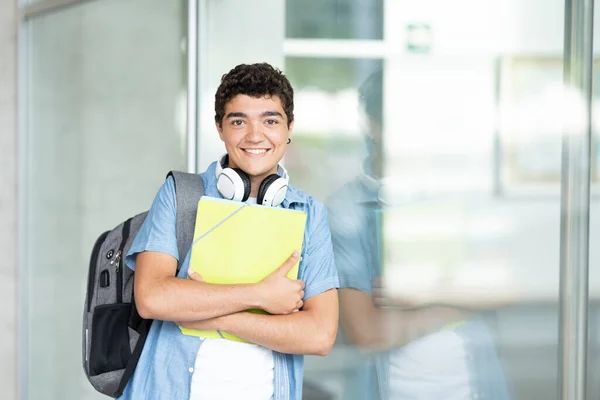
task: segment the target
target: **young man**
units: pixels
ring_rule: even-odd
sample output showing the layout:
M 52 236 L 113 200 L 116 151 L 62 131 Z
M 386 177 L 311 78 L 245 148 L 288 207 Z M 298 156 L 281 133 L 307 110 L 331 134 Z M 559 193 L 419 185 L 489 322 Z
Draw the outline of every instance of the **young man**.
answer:
M 320 202 L 291 186 L 283 190 L 284 195 L 280 207 L 308 212 L 304 242 L 301 254 L 294 254 L 258 285 L 221 285 L 205 283 L 196 273 L 188 273 L 189 255 L 178 254 L 175 223 L 177 207 L 172 179 L 168 179 L 160 189 L 126 259 L 129 266 L 136 271 L 135 298 L 140 315 L 154 320 L 138 365 L 121 398 L 126 399 L 188 400 L 233 399 L 259 400 L 278 399 L 301 400 L 304 354 L 327 355 L 336 337 L 338 318 L 337 278 L 326 211 Z M 272 174 L 287 175 L 279 165 L 289 143 L 293 126 L 293 90 L 285 75 L 267 64 L 238 65 L 224 76 L 215 96 L 216 128 L 228 154 L 214 163 L 201 175 L 205 185 L 205 196 L 232 198 L 231 187 L 216 184 L 226 168 L 234 168 L 248 185 L 241 201 L 255 202 L 265 197 L 263 181 Z M 217 339 L 204 339 L 183 335 L 178 325 L 190 328 L 226 331 L 248 340 L 253 344 Z M 285 275 L 300 258 L 299 280 L 290 280 Z M 271 314 L 267 315 L 245 312 L 253 308 L 260 308 Z M 180 256 L 184 259 L 178 276 L 174 277 Z

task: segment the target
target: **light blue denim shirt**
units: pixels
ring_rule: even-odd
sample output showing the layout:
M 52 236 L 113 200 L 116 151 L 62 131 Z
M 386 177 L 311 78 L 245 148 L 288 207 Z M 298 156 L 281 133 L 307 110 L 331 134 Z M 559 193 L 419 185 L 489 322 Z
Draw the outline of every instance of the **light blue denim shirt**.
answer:
M 381 276 L 381 251 L 382 241 L 378 219 L 379 211 L 386 208 L 379 201 L 376 194 L 360 178 L 348 183 L 328 199 L 327 204 L 333 241 L 334 252 L 340 280 L 340 288 L 352 288 L 372 295 L 372 283 L 374 278 Z M 468 372 L 473 398 L 500 400 L 508 400 L 511 396 L 496 349 L 492 330 L 489 327 L 487 315 L 475 315 L 453 330 L 463 339 L 468 357 Z M 370 356 L 364 355 L 354 367 L 346 369 L 343 400 L 389 400 L 389 353 L 384 351 Z M 348 345 L 342 330 L 338 337 L 338 345 Z
M 147 399 L 158 400 L 189 400 L 191 379 L 197 353 L 202 343 L 202 339 L 183 335 L 176 323 L 156 320 L 152 325 L 138 364 L 133 375 L 120 398 L 135 400 Z M 333 255 L 327 212 L 322 203 L 295 188 L 290 186 L 281 207 L 308 212 L 298 277 L 305 282 L 305 300 L 328 290 L 339 286 Z M 126 257 L 127 265 L 135 271 L 136 254 L 145 250 L 167 253 L 179 260 L 175 230 L 176 212 L 176 200 L 173 181 L 170 177 L 163 184 L 153 202 L 146 219 L 139 231 Z M 304 356 L 284 354 L 274 351 L 274 400 L 300 400 L 302 396 L 302 385 L 304 369 Z M 217 190 L 215 172 L 216 161 L 201 176 L 204 182 L 206 196 L 223 198 Z M 190 252 L 187 253 L 177 276 L 186 279 Z

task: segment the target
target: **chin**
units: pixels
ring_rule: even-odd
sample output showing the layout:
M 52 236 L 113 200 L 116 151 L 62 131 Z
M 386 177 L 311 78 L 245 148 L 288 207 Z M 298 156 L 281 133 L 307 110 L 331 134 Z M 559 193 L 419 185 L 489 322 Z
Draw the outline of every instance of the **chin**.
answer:
M 249 175 L 252 176 L 259 176 L 264 175 L 269 173 L 274 169 L 276 168 L 276 164 L 274 165 L 268 164 L 270 165 L 256 165 L 250 162 L 251 163 L 246 163 L 242 164 L 241 169 Z

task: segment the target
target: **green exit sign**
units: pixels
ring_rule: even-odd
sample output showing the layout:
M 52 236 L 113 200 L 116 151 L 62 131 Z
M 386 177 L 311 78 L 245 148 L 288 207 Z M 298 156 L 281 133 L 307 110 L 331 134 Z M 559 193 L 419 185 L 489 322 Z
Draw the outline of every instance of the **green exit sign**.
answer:
M 407 51 L 415 53 L 429 53 L 432 47 L 433 37 L 430 25 L 425 23 L 415 23 L 407 25 L 407 32 L 406 39 Z

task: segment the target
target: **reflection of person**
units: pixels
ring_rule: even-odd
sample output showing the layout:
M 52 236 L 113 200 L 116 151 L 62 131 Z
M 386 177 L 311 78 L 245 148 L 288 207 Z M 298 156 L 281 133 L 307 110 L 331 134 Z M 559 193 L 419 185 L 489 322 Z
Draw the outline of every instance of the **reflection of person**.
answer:
M 409 299 L 391 299 L 382 297 L 381 260 L 381 229 L 376 215 L 385 209 L 379 189 L 383 176 L 382 115 L 382 73 L 377 71 L 360 88 L 361 102 L 368 119 L 368 132 L 366 136 L 368 155 L 363 168 L 364 175 L 346 184 L 328 200 L 328 204 L 334 249 L 340 281 L 340 335 L 343 341 L 360 349 L 354 369 L 350 368 L 344 399 L 430 399 L 459 400 L 476 398 L 507 399 L 508 393 L 490 333 L 481 319 L 456 307 L 444 306 L 424 306 Z
M 303 354 L 324 355 L 330 351 L 336 336 L 338 323 L 337 273 L 335 269 L 327 214 L 324 206 L 315 199 L 285 183 L 272 190 L 287 174 L 279 164 L 289 143 L 293 125 L 293 90 L 285 75 L 267 64 L 238 65 L 223 77 L 215 97 L 216 126 L 228 154 L 215 162 L 201 175 L 205 185 L 205 195 L 263 204 L 266 198 L 271 205 L 308 212 L 302 254 L 295 254 L 261 283 L 250 285 L 221 285 L 205 283 L 198 274 L 188 270 L 190 254 L 178 254 L 175 224 L 176 205 L 173 182 L 170 178 L 160 189 L 127 257 L 127 264 L 136 271 L 135 298 L 140 316 L 155 319 L 135 372 L 122 397 L 126 399 L 167 399 L 171 400 L 206 399 L 302 399 Z M 177 324 L 189 328 L 226 331 L 252 343 L 243 343 L 220 339 L 203 339 L 182 334 Z M 286 274 L 300 258 L 299 280 L 287 279 Z M 227 177 L 240 179 L 237 187 L 227 187 Z M 178 276 L 174 276 L 179 256 L 185 258 Z M 270 314 L 249 313 L 245 310 L 260 308 Z

